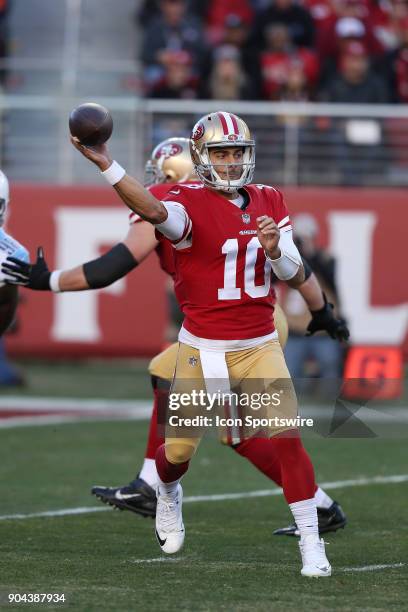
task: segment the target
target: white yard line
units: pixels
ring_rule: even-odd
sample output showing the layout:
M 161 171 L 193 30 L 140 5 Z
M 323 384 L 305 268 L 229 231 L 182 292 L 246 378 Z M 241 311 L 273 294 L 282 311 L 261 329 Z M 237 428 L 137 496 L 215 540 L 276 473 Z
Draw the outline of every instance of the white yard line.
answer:
M 146 420 L 150 418 L 152 409 L 152 402 L 148 400 L 105 400 L 101 399 L 53 398 L 13 396 L 0 397 L 0 429 L 6 429 L 18 427 L 55 425 L 98 420 Z M 8 413 L 15 412 L 13 416 L 2 417 L 2 413 Z M 45 413 L 36 415 L 32 413 Z
M 108 400 L 96 398 L 91 398 L 87 399 L 81 398 L 47 397 L 20 396 L 9 395 L 11 396 L 4 396 L 0 398 L 0 410 L 7 410 L 11 408 L 26 409 L 31 411 L 42 410 L 50 408 L 54 410 L 64 410 L 74 408 L 81 410 L 100 410 L 102 409 L 113 410 L 117 408 L 143 408 L 147 406 L 152 407 L 152 401 L 146 400 Z
M 408 564 L 400 562 L 401 563 L 385 564 L 374 565 L 355 567 L 344 568 L 340 571 L 347 572 L 363 572 L 378 571 L 386 569 L 394 569 L 403 567 Z
M 131 411 L 125 412 L 119 409 L 115 413 L 111 412 L 106 412 L 100 411 L 94 414 L 84 413 L 77 413 L 69 415 L 47 415 L 24 417 L 12 417 L 4 419 L 0 419 L 0 429 L 8 429 L 22 427 L 31 427 L 68 424 L 73 423 L 80 423 L 102 421 L 144 421 L 150 419 L 151 411 L 151 407 L 145 413 L 138 411 Z
M 362 478 L 351 480 L 346 480 L 320 483 L 321 488 L 328 490 L 363 486 L 375 484 L 394 484 L 408 482 L 408 474 L 400 475 L 380 476 L 368 478 Z M 0 520 L 23 520 L 32 518 L 53 517 L 86 514 L 111 510 L 110 506 L 90 506 L 55 510 L 26 514 L 20 514 L 0 515 Z M 277 496 L 282 494 L 281 489 L 266 489 L 246 492 L 193 496 L 188 496 L 183 499 L 184 503 L 209 502 L 241 499 L 263 497 Z
M 160 558 L 144 559 L 139 559 L 129 560 L 128 563 L 140 564 L 145 563 L 153 563 L 178 562 L 183 560 L 182 558 L 168 557 L 158 557 Z

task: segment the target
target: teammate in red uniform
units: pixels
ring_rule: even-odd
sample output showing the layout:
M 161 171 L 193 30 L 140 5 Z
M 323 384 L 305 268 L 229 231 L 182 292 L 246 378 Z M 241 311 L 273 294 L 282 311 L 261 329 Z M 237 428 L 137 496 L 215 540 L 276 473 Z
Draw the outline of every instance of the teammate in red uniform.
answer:
M 275 299 L 270 289 L 271 268 L 280 280 L 303 283 L 304 270 L 300 256 L 293 242 L 289 216 L 281 194 L 273 188 L 250 185 L 255 165 L 255 144 L 244 121 L 231 113 L 217 112 L 203 117 L 193 129 L 191 148 L 193 163 L 203 186 L 196 188 L 181 186 L 171 190 L 162 203 L 110 158 L 106 145 L 88 149 L 73 138 L 73 145 L 100 168 L 107 180 L 131 209 L 156 227 L 157 232 L 170 240 L 176 248 L 176 274 L 175 289 L 186 319 L 179 335 L 179 347 L 172 394 L 191 391 L 189 409 L 193 402 L 193 391 L 208 392 L 218 385 L 227 388 L 228 380 L 239 380 L 242 391 L 249 390 L 254 380 L 258 391 L 269 391 L 276 380 L 287 382 L 283 399 L 286 416 L 296 414 L 296 400 L 270 312 Z M 302 444 L 297 430 L 287 422 L 272 425 L 273 419 L 261 431 L 279 454 L 284 493 L 300 532 L 300 546 L 304 576 L 331 576 L 331 567 L 326 557 L 323 539 L 319 540 L 313 466 Z M 182 490 L 180 482 L 201 439 L 197 433 L 190 438 L 184 431 L 179 438 L 169 422 L 165 442 L 155 454 L 159 478 L 157 493 L 156 533 L 161 549 L 168 554 L 177 552 L 183 545 L 185 532 L 182 516 Z M 267 407 L 267 416 L 275 414 L 272 401 Z

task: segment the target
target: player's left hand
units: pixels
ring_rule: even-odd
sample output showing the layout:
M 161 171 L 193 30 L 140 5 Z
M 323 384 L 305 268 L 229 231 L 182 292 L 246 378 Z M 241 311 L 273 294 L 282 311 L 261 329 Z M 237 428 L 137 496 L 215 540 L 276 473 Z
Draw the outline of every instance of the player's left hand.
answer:
M 267 216 L 261 216 L 256 219 L 258 240 L 270 258 L 275 259 L 279 258 L 281 254 L 280 250 L 278 246 L 280 237 L 280 231 L 273 219 Z
M 312 319 L 307 328 L 306 336 L 310 336 L 319 331 L 326 331 L 331 338 L 341 341 L 346 341 L 349 339 L 350 333 L 348 328 L 344 319 L 336 318 L 333 313 L 334 308 L 333 305 L 327 302 L 326 296 L 324 296 L 325 304 L 323 308 L 317 311 L 311 311 Z

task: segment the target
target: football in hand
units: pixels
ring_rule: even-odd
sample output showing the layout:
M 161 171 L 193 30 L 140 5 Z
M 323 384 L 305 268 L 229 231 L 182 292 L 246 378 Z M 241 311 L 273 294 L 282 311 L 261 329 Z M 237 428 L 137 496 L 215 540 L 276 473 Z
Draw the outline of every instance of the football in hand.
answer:
M 69 127 L 71 135 L 78 138 L 82 145 L 93 146 L 102 144 L 110 138 L 113 128 L 113 121 L 109 110 L 103 106 L 96 103 L 86 103 L 79 106 L 72 111 L 69 118 Z

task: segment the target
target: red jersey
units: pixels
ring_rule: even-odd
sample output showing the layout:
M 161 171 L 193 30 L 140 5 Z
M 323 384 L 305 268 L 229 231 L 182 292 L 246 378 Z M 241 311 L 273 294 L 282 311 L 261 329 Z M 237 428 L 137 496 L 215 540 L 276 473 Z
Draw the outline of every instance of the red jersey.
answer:
M 168 274 L 174 279 L 175 274 L 174 248 L 168 240 L 160 239 L 155 251 L 159 258 L 160 265 L 163 271 Z M 161 200 L 174 185 L 166 183 L 151 186 L 147 189 L 158 199 Z M 132 211 L 129 215 L 129 223 L 131 224 L 139 222 L 143 222 L 143 219 L 136 213 Z
M 217 340 L 244 340 L 265 336 L 274 332 L 273 308 L 276 298 L 271 283 L 271 268 L 257 237 L 256 218 L 262 215 L 271 216 L 282 231 L 291 230 L 289 215 L 281 193 L 274 188 L 261 185 L 248 185 L 244 189 L 248 197 L 247 206 L 240 208 L 216 192 L 201 185 L 175 185 L 162 201 L 174 202 L 184 207 L 192 225 L 191 237 L 184 236 L 176 243 L 175 256 L 176 269 L 175 290 L 178 301 L 185 317 L 184 328 L 196 337 Z

